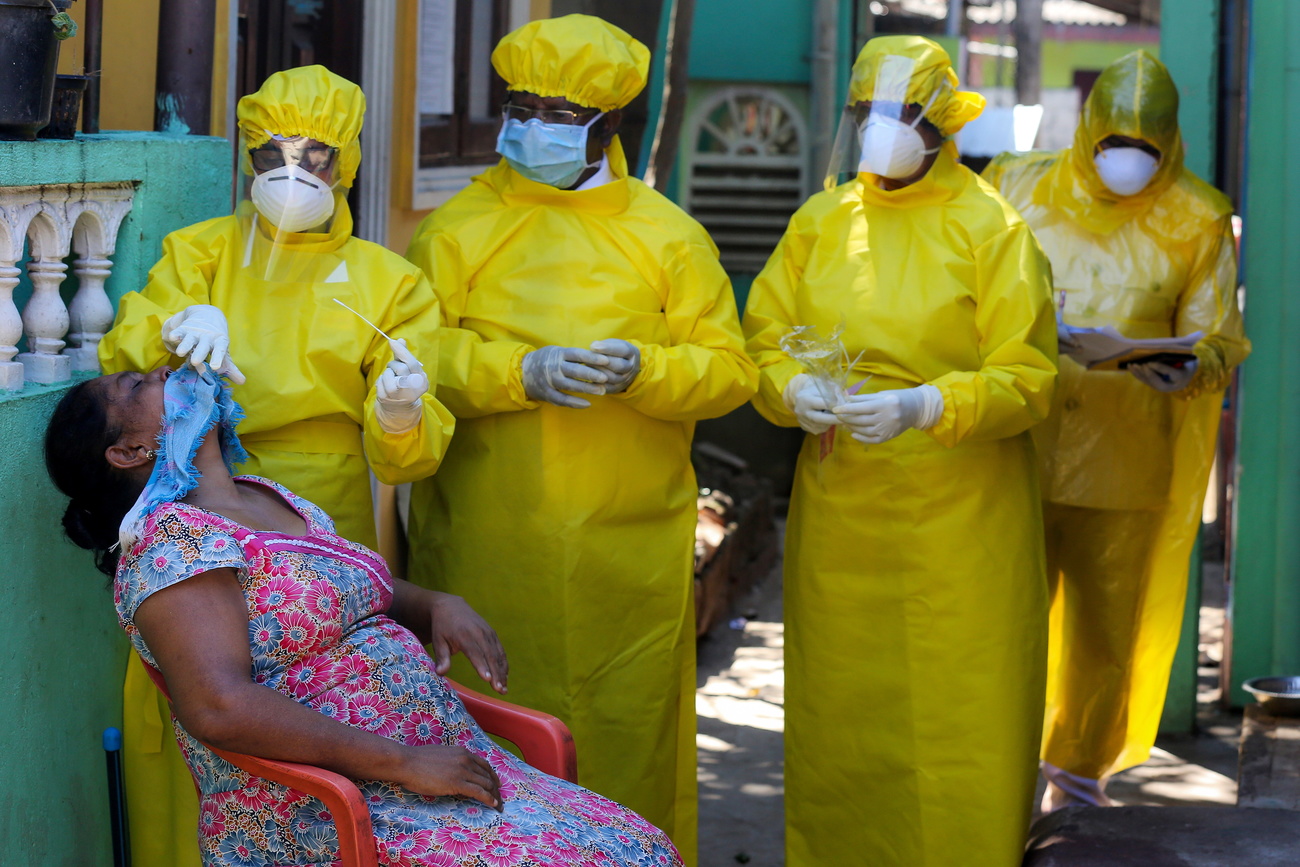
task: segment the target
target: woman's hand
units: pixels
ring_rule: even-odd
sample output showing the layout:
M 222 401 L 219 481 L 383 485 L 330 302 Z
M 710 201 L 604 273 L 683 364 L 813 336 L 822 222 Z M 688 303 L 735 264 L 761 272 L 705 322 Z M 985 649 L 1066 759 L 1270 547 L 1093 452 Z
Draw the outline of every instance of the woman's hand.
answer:
M 412 747 L 399 779 L 393 781 L 418 794 L 429 796 L 458 796 L 474 799 L 499 812 L 502 808 L 499 778 L 486 760 L 459 746 L 439 746 Z
M 436 672 L 445 675 L 450 668 L 451 658 L 457 652 L 464 653 L 481 677 L 501 695 L 507 692 L 509 662 L 498 636 L 489 624 L 459 596 L 428 590 L 399 579 L 394 581 L 394 597 L 389 612 L 394 619 L 411 630 L 421 641 L 432 646 Z
M 483 679 L 500 694 L 507 693 L 508 665 L 506 654 L 494 629 L 459 596 L 430 591 L 435 598 L 432 602 L 432 642 L 436 671 L 443 675 L 450 669 L 451 657 L 456 652 L 463 652 Z

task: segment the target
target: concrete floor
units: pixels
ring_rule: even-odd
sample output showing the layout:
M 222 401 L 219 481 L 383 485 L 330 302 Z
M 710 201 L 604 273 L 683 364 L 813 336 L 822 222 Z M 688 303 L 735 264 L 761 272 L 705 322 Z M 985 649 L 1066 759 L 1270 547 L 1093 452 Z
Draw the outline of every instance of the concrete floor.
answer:
M 699 644 L 697 691 L 700 816 L 700 867 L 730 867 L 737 864 L 777 867 L 784 864 L 782 732 L 784 689 L 780 564 L 732 613 L 742 619 L 720 624 Z M 1218 710 L 1218 675 L 1223 619 L 1220 573 L 1207 570 L 1202 624 L 1199 731 L 1195 736 L 1160 739 L 1150 762 L 1114 777 L 1108 791 L 1118 803 L 1136 805 L 1234 805 L 1236 797 L 1237 742 L 1240 735 L 1240 713 Z
M 759 867 L 784 864 L 783 783 L 784 676 L 780 565 L 732 613 L 744 620 L 720 623 L 699 645 L 696 707 L 700 812 L 700 867 L 746 864 Z
M 1150 761 L 1121 773 L 1111 780 L 1107 793 L 1120 804 L 1169 806 L 1176 805 L 1235 805 L 1238 751 L 1241 729 L 1241 712 L 1224 710 L 1220 706 L 1219 672 L 1225 616 L 1222 564 L 1207 563 L 1204 568 L 1200 628 L 1197 733 L 1190 736 L 1160 737 Z

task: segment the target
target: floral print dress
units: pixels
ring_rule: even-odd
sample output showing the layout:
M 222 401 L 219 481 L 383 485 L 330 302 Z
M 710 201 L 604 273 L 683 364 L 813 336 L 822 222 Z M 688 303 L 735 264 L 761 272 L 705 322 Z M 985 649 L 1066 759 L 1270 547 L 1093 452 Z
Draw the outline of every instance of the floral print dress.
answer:
M 464 797 L 424 797 L 385 781 L 358 781 L 369 804 L 380 863 L 392 867 L 546 867 L 643 865 L 665 867 L 682 863 L 666 836 L 635 814 L 608 799 L 534 769 L 493 743 L 474 721 L 414 635 L 384 614 L 392 599 L 392 579 L 378 554 L 336 535 L 324 511 L 270 481 L 246 476 L 239 480 L 273 488 L 308 524 L 305 537 L 251 530 L 214 513 L 181 503 L 165 503 L 147 517 L 143 534 L 122 559 L 115 580 L 115 602 L 121 623 L 146 664 L 156 663 L 133 622 L 134 612 L 149 595 L 186 579 L 220 567 L 236 569 L 247 604 L 253 679 L 334 719 L 409 745 L 460 745 L 488 760 L 501 780 L 502 814 Z M 200 789 L 199 842 L 204 866 L 215 867 L 272 867 L 338 864 L 334 821 L 320 801 L 302 792 L 252 776 L 222 760 L 187 733 L 173 717 L 177 740 Z

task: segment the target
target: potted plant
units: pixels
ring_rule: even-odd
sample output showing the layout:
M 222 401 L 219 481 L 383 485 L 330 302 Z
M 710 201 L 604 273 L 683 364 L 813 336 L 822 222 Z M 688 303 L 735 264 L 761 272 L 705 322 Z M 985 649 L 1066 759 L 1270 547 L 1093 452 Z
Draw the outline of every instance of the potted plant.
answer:
M 66 13 L 73 0 L 0 0 L 0 80 L 5 83 L 0 89 L 0 139 L 33 140 L 39 130 L 49 124 L 57 67 L 59 42 L 75 33 L 75 25 Z

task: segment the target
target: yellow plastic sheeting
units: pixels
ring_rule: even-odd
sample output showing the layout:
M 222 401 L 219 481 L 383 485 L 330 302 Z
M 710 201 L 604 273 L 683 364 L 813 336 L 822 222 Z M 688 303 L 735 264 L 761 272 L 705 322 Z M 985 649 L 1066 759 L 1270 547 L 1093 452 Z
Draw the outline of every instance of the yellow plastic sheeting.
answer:
M 792 498 L 786 546 L 786 766 L 787 863 L 792 866 L 840 864 L 989 867 L 1018 866 L 1030 815 L 1043 706 L 1047 602 L 1041 516 L 1029 427 L 1047 414 L 1056 375 L 1056 347 L 1047 262 L 1027 227 L 1006 203 L 944 150 L 925 178 L 894 193 L 880 190 L 867 175 L 814 197 L 796 213 L 778 249 L 752 287 L 744 322 L 748 350 L 761 369 L 757 410 L 777 425 L 796 426 L 780 395 L 801 366 L 778 348 L 791 325 L 816 325 L 824 333 L 842 323 L 849 358 L 863 353 L 849 381 L 869 392 L 932 383 L 942 391 L 946 409 L 936 427 L 865 448 L 839 429 L 832 453 L 820 463 L 818 437 L 805 437 Z
M 707 233 L 676 206 L 632 177 L 617 139 L 606 152 L 617 180 L 589 190 L 563 191 L 522 178 L 502 161 L 424 221 L 407 255 L 427 273 L 444 309 L 437 396 L 459 417 L 456 437 L 439 474 L 412 489 L 411 580 L 465 597 L 499 632 L 511 659 L 510 699 L 556 714 L 574 730 L 581 783 L 632 808 L 668 833 L 689 861 L 694 859 L 696 812 L 692 563 L 697 488 L 689 457 L 694 422 L 733 410 L 753 394 L 757 374 L 743 349 L 732 291 Z M 527 399 L 521 380 L 521 357 L 533 348 L 548 345 L 583 347 L 610 336 L 629 340 L 641 349 L 642 370 L 626 392 L 593 398 L 590 409 L 567 409 Z
M 122 298 L 115 326 L 99 345 L 104 371 L 148 370 L 165 363 L 180 365 L 160 341 L 163 321 L 190 304 L 212 304 L 223 310 L 229 323 L 232 355 L 248 379 L 232 391 L 248 415 L 238 430 L 251 459 L 240 470 L 274 478 L 332 513 L 341 535 L 374 547 L 376 543 L 368 465 L 382 481 L 395 485 L 434 473 L 454 429 L 454 418 L 429 394 L 424 399 L 424 419 L 416 430 L 399 436 L 384 432 L 374 417 L 374 384 L 392 356 L 387 341 L 331 299 L 338 297 L 396 338 L 401 336 L 431 372 L 437 365 L 438 304 L 423 274 L 400 257 L 377 245 L 352 237 L 347 205 L 341 200 L 330 234 L 279 235 L 277 244 L 258 242 L 244 265 L 246 218 L 224 217 L 174 232 L 164 240 L 164 256 L 152 270 L 145 289 Z M 189 773 L 169 746 L 166 759 L 133 755 L 129 733 L 125 755 L 129 767 L 156 769 L 128 776 L 128 798 L 132 806 L 132 824 L 148 838 L 195 840 L 193 789 L 173 782 Z M 168 715 L 157 690 L 131 689 L 128 683 L 124 721 L 128 734 L 143 715 Z M 170 867 L 188 855 L 188 847 L 170 856 L 149 860 L 141 848 L 133 858 L 134 867 Z M 283 276 L 291 261 L 294 280 L 267 280 L 264 275 Z M 145 825 L 136 811 L 142 808 L 153 814 Z M 279 269 L 269 266 L 265 256 L 278 257 Z
M 1051 260 L 1057 294 L 1064 293 L 1064 322 L 1077 326 L 1113 326 L 1127 336 L 1144 339 L 1204 332 L 1195 348 L 1199 368 L 1189 387 L 1175 394 L 1160 394 L 1124 372 L 1087 371 L 1063 355 L 1060 382 L 1050 418 L 1033 432 L 1040 456 L 1043 497 L 1048 503 L 1088 510 L 1149 511 L 1150 544 L 1114 526 L 1116 519 L 1095 515 L 1060 528 L 1061 546 L 1055 551 L 1065 582 L 1097 582 L 1077 599 L 1104 599 L 1103 616 L 1067 611 L 1069 593 L 1054 600 L 1044 760 L 1078 775 L 1098 779 L 1146 760 L 1155 737 L 1182 619 L 1189 561 L 1214 451 L 1222 394 L 1233 370 L 1249 353 L 1236 300 L 1236 262 L 1228 200 L 1182 167 L 1181 141 L 1170 117 L 1178 98 L 1162 66 L 1141 51 L 1108 66 L 1087 101 L 1073 148 L 1054 154 L 1001 155 L 984 173 L 1023 214 Z M 1161 150 L 1164 161 L 1147 189 L 1125 201 L 1101 190 L 1092 159 L 1096 143 L 1113 134 L 1143 138 Z M 1117 649 L 1090 661 L 1088 647 Z

